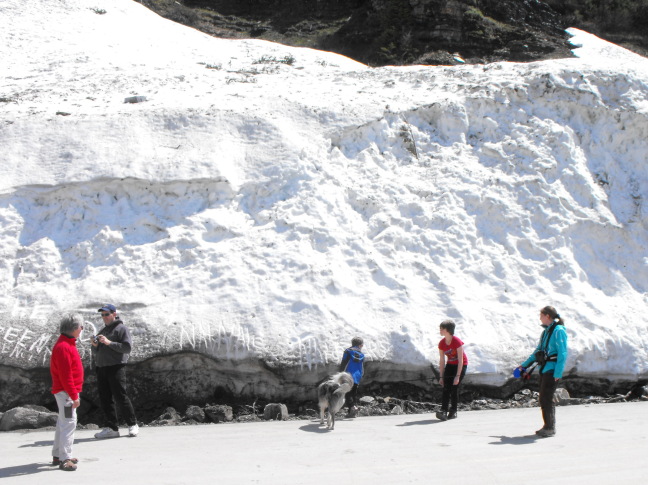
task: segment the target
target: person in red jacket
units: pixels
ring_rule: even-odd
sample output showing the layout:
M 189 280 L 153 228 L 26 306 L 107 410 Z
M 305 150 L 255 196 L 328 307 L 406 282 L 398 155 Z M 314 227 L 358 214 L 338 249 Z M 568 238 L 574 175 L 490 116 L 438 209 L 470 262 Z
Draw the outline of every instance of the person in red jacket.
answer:
M 53 459 L 52 464 L 65 471 L 76 471 L 78 460 L 72 457 L 72 448 L 77 421 L 76 409 L 80 404 L 80 395 L 84 379 L 84 372 L 82 362 L 76 346 L 76 342 L 83 328 L 83 320 L 80 314 L 67 314 L 60 321 L 60 335 L 52 350 L 50 361 L 50 369 L 52 380 L 52 393 L 56 400 L 58 408 L 58 415 L 52 452 Z

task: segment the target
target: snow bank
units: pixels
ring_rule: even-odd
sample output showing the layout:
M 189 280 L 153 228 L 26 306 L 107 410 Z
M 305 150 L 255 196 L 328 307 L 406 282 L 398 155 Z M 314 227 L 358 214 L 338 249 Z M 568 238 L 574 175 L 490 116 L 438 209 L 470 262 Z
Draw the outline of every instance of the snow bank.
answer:
M 29 367 L 45 365 L 60 311 L 77 310 L 98 326 L 96 307 L 114 301 L 135 333 L 135 359 L 190 349 L 224 360 L 255 359 L 312 373 L 337 360 L 353 335 L 364 336 L 369 359 L 416 368 L 437 362 L 438 323 L 454 318 L 470 359 L 469 379 L 498 385 L 531 351 L 539 335 L 538 308 L 552 303 L 567 320 L 570 345 L 568 375 L 632 377 L 648 375 L 645 309 L 648 302 L 648 169 L 644 160 L 648 147 L 648 60 L 574 29 L 577 58 L 526 64 L 503 63 L 454 67 L 412 67 L 371 69 L 338 55 L 263 42 L 216 39 L 160 18 L 137 3 L 124 0 L 103 0 L 94 7 L 80 0 L 22 2 L 6 0 L 0 6 L 0 110 L 0 270 L 3 290 L 0 294 L 0 363 Z M 144 103 L 124 103 L 130 96 L 145 96 Z

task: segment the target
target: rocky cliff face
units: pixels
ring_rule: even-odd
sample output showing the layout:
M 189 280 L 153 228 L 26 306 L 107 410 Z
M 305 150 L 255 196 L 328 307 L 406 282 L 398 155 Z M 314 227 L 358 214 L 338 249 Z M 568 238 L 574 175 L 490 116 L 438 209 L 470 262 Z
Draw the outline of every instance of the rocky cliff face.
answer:
M 407 2 L 396 2 L 385 0 L 377 0 L 362 8 L 356 10 L 348 22 L 325 41 L 323 46 L 370 64 L 452 64 L 464 61 L 472 63 L 502 60 L 528 61 L 554 57 L 571 56 L 566 35 L 560 22 L 560 18 L 543 3 L 528 1 L 468 2 L 439 0 L 411 0 Z
M 138 0 L 143 4 L 165 17 L 219 37 L 236 38 L 259 38 L 295 46 L 304 46 L 336 52 L 370 65 L 399 65 L 414 64 L 445 65 L 502 61 L 531 61 L 572 56 L 571 47 L 563 29 L 570 27 L 580 28 L 643 55 L 648 52 L 648 6 L 642 6 L 640 2 L 626 4 L 580 0 L 565 2 L 554 0 L 242 0 L 185 0 L 182 4 L 174 0 Z
M 545 3 L 534 0 L 349 0 L 254 0 L 244 1 L 222 0 L 187 0 L 183 6 L 150 0 L 142 2 L 162 15 L 180 22 L 190 24 L 213 35 L 231 37 L 257 37 L 293 45 L 302 45 L 336 52 L 370 65 L 407 64 L 447 64 L 488 62 L 500 60 L 527 61 L 570 56 L 571 52 L 562 17 Z
M 275 23 L 279 24 L 283 23 L 287 25 L 298 19 L 309 18 L 307 17 L 335 20 L 344 16 L 367 3 L 366 0 L 188 0 L 182 3 L 191 8 L 207 8 L 225 15 L 229 15 L 259 19 L 270 19 Z
M 259 360 L 219 361 L 197 353 L 182 352 L 158 357 L 129 365 L 127 373 L 129 393 L 140 419 L 148 423 L 169 407 L 183 411 L 193 405 L 203 406 L 209 403 L 227 404 L 238 408 L 252 405 L 262 409 L 265 404 L 278 401 L 287 404 L 291 412 L 316 407 L 316 386 L 330 373 L 335 372 L 336 366 L 322 367 L 320 372 L 302 372 L 294 368 L 270 368 Z M 430 367 L 414 369 L 382 362 L 374 362 L 368 367 L 361 391 L 363 396 L 389 396 L 393 399 L 404 399 L 418 403 L 440 403 L 442 390 Z M 56 409 L 50 392 L 51 380 L 47 368 L 24 369 L 0 365 L 0 410 L 8 410 L 28 404 Z M 642 396 L 645 381 L 636 382 L 570 377 L 560 383 L 572 397 L 625 395 L 637 388 L 641 391 L 635 398 Z M 538 388 L 538 379 L 536 375 L 530 382 L 514 379 L 499 387 L 465 383 L 461 387 L 461 403 L 471 403 L 471 409 L 480 409 L 478 400 L 486 398 L 500 400 L 512 399 L 524 387 Z M 87 366 L 79 418 L 81 423 L 101 422 L 101 414 L 94 370 Z

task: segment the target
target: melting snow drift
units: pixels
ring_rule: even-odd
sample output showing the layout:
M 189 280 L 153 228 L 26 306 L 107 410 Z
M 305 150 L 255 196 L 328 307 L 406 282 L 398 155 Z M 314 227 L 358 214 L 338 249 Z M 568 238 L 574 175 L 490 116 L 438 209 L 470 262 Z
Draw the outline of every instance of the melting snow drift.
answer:
M 571 30 L 577 58 L 521 64 L 370 68 L 338 55 L 259 41 L 217 39 L 161 18 L 134 1 L 102 0 L 93 5 L 83 0 L 4 0 L 0 5 L 0 261 L 0 365 L 46 367 L 61 311 L 80 311 L 98 326 L 97 309 L 104 302 L 115 302 L 135 336 L 134 361 L 187 349 L 224 362 L 252 359 L 313 374 L 338 361 L 354 335 L 364 336 L 368 360 L 416 370 L 437 362 L 438 323 L 454 318 L 470 360 L 468 380 L 499 385 L 532 350 L 540 333 L 538 309 L 547 304 L 555 306 L 567 322 L 571 351 L 565 375 L 634 378 L 648 375 L 648 163 L 648 60 L 579 30 Z

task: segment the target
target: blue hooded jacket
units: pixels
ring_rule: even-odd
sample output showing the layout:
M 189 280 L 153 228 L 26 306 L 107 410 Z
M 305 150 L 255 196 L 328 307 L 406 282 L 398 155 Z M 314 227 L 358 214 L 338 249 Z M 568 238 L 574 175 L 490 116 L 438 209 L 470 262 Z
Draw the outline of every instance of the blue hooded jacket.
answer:
M 365 356 L 356 346 L 345 349 L 339 371 L 342 372 L 346 371 L 346 372 L 350 373 L 353 378 L 355 384 L 359 384 L 363 374 L 363 365 Z

